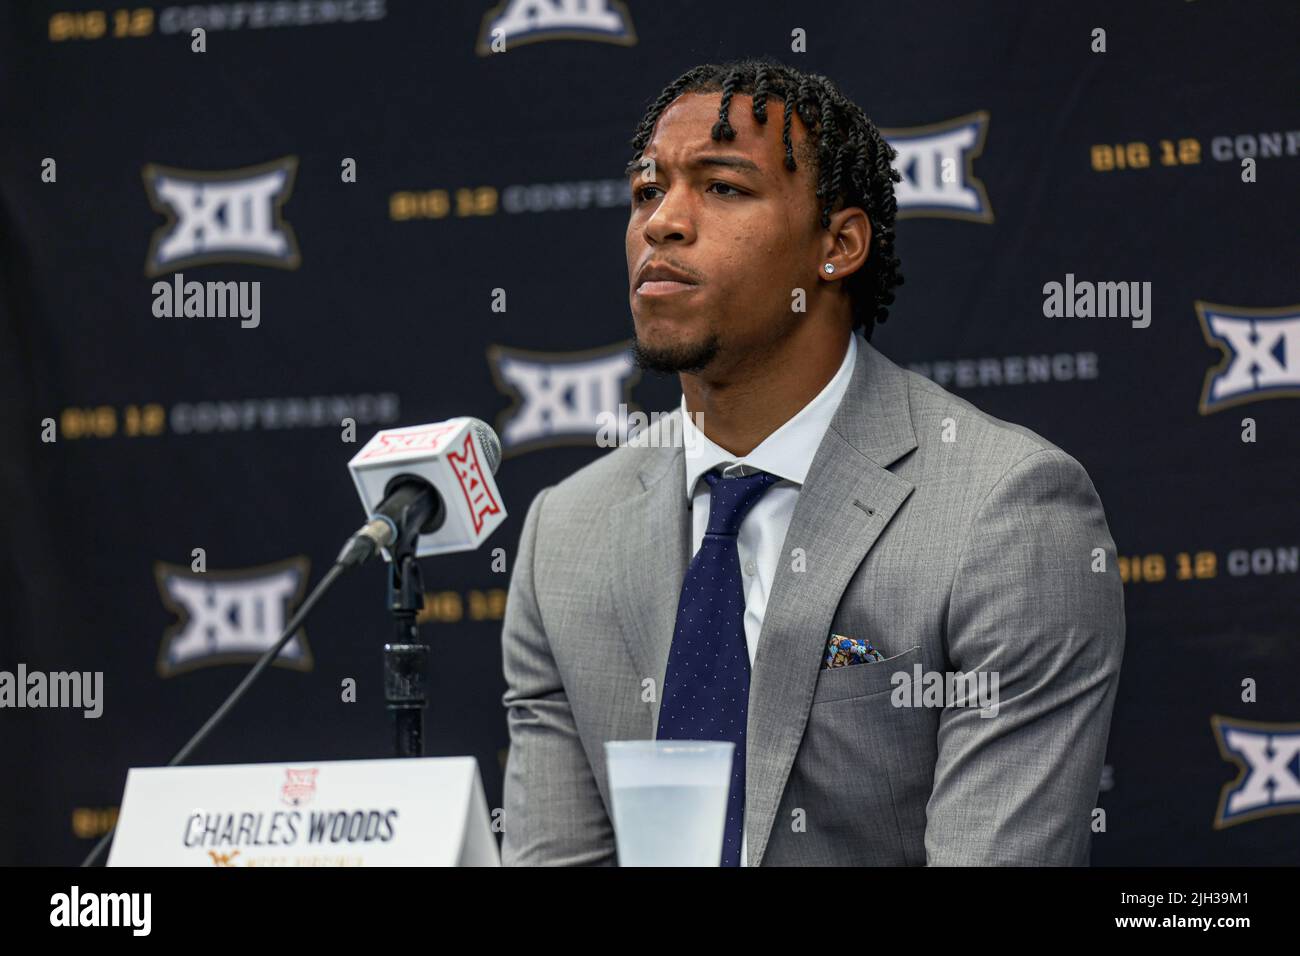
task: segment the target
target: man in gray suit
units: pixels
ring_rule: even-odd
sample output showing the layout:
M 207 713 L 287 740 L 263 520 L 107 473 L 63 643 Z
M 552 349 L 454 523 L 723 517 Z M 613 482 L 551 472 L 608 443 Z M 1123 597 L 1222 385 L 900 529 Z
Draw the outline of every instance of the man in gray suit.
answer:
M 630 442 L 538 494 L 527 512 L 509 591 L 502 639 L 511 748 L 506 769 L 503 859 L 507 864 L 610 864 L 617 861 L 604 742 L 643 739 L 731 739 L 737 744 L 722 862 L 733 865 L 1085 864 L 1123 647 L 1123 599 L 1114 546 L 1095 487 L 1078 461 L 1027 428 L 1000 421 L 885 357 L 867 341 L 901 281 L 894 250 L 893 152 L 864 114 L 829 81 L 769 61 L 747 60 L 689 70 L 657 99 L 633 139 L 632 204 L 626 239 L 636 356 L 642 367 L 680 374 L 682 407 Z

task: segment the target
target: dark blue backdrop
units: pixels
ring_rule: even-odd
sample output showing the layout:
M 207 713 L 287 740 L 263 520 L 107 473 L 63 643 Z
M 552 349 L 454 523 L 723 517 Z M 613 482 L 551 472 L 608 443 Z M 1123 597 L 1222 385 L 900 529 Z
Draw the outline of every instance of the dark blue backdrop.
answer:
M 75 863 L 112 818 L 128 766 L 164 763 L 233 686 L 285 603 L 273 575 L 289 568 L 289 599 L 319 575 L 361 514 L 343 464 L 359 447 L 341 440 L 340 419 L 354 417 L 361 441 L 378 427 L 475 413 L 509 436 L 499 482 L 511 516 L 490 544 L 512 552 L 531 495 L 596 457 L 592 415 L 627 397 L 646 411 L 673 407 L 676 381 L 629 373 L 623 169 L 634 124 L 665 83 L 696 63 L 764 52 L 835 79 L 906 152 L 898 245 L 908 283 L 873 343 L 992 413 L 1033 428 L 1081 460 L 1099 489 L 1126 573 L 1127 650 L 1100 800 L 1109 826 L 1095 837 L 1093 863 L 1294 863 L 1300 835 L 1300 731 L 1296 397 L 1300 394 L 1300 310 L 1296 234 L 1300 172 L 1300 8 L 1288 3 L 779 4 L 589 3 L 577 18 L 561 2 L 429 4 L 392 0 L 112 7 L 75 0 L 4 7 L 0 155 L 3 568 L 0 669 L 104 671 L 105 713 L 96 721 L 66 710 L 1 710 L 0 862 Z M 195 759 L 205 763 L 382 757 L 391 745 L 378 674 L 386 626 L 382 573 L 374 567 L 341 583 L 306 629 L 306 653 L 269 673 Z M 497 806 L 506 744 L 498 631 L 507 581 L 484 552 L 424 561 L 427 636 L 435 649 L 429 752 L 478 756 L 491 806 Z M 260 325 L 229 318 L 157 318 L 151 285 L 180 271 L 188 280 L 261 282 Z M 1078 280 L 1151 282 L 1152 323 L 1043 316 L 1043 284 Z M 149 261 L 177 215 L 156 193 L 168 175 L 220 203 L 219 185 L 235 189 L 187 260 Z M 205 550 L 208 612 L 189 609 L 175 595 L 199 547 Z M 198 614 L 212 632 L 189 657 L 172 645 Z M 276 219 L 253 179 L 283 169 Z M 1207 375 L 1237 371 L 1246 385 L 1207 398 Z M 1223 721 L 1240 726 L 1258 753 L 1234 758 Z M 927 163 L 955 155 L 957 181 L 942 184 Z M 1221 799 L 1246 789 L 1246 812 L 1225 812 Z M 191 52 L 190 27 L 206 27 L 206 53 Z M 506 53 L 484 47 L 495 25 L 504 30 Z M 346 677 L 358 681 L 357 703 L 339 699 Z M 1215 329 L 1234 329 L 1236 346 L 1215 346 Z M 42 420 L 57 422 L 58 441 L 42 442 Z M 793 30 L 806 31 L 806 52 L 791 51 Z M 1242 158 L 1255 159 L 1255 182 L 1243 182 Z M 1105 29 L 1106 52 L 1093 52 L 1093 29 Z M 356 160 L 356 182 L 342 181 L 344 159 Z

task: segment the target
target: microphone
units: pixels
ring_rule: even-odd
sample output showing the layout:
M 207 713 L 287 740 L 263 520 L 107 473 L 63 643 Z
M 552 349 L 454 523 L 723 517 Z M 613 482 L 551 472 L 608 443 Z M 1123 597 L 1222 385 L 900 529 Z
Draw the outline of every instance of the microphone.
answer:
M 391 563 L 392 552 L 413 549 L 416 557 L 476 549 L 507 516 L 493 477 L 501 461 L 501 442 L 490 426 L 475 417 L 460 417 L 437 423 L 379 431 L 347 464 L 369 519 L 345 544 L 336 562 L 348 566 L 364 563 L 378 551 Z

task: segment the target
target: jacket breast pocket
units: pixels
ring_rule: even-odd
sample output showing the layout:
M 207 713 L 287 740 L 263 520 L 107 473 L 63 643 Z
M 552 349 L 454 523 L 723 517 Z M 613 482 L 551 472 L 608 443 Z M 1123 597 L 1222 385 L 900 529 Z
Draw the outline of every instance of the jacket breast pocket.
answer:
M 812 704 L 871 695 L 892 689 L 891 678 L 900 670 L 910 671 L 912 665 L 920 659 L 920 644 L 901 653 L 881 661 L 860 663 L 820 670 L 813 697 Z

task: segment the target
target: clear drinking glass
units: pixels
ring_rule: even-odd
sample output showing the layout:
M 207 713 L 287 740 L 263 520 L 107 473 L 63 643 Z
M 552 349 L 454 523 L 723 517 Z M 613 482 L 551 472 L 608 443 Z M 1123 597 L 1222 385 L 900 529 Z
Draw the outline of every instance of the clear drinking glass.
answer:
M 618 857 L 620 866 L 720 866 L 735 743 L 727 742 L 637 740 L 605 742 L 605 747 L 614 816 Z

